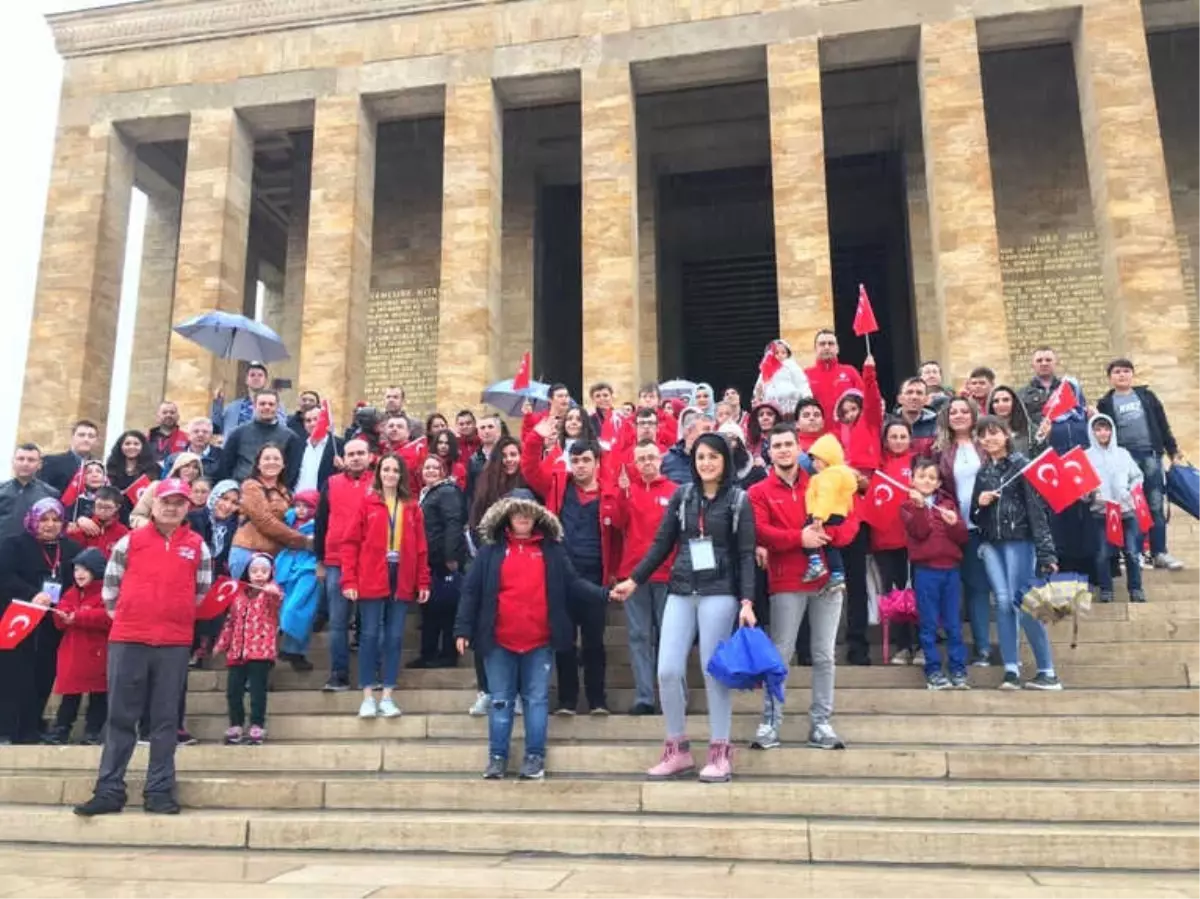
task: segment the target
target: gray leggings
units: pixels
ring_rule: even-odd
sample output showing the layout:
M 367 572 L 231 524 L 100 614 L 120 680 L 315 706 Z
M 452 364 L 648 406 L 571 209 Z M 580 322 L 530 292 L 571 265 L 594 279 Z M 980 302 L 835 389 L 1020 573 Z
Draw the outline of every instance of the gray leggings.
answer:
M 658 664 L 658 677 L 661 701 L 669 739 L 686 737 L 686 685 L 687 661 L 698 630 L 701 668 L 705 669 L 719 642 L 730 637 L 738 615 L 738 602 L 732 595 L 684 596 L 671 594 L 667 598 L 662 620 Z M 730 736 L 732 708 L 730 690 L 705 672 L 704 676 L 707 699 L 711 741 L 728 741 Z

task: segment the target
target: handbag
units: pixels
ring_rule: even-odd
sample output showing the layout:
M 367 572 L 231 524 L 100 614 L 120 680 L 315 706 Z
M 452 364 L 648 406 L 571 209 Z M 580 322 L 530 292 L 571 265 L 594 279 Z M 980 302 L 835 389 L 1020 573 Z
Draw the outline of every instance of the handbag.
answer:
M 917 623 L 919 618 L 914 591 L 910 588 L 891 590 L 881 595 L 878 600 L 879 610 L 879 618 L 881 623 L 883 647 L 886 652 L 890 646 L 890 626 L 891 622 L 902 623 Z

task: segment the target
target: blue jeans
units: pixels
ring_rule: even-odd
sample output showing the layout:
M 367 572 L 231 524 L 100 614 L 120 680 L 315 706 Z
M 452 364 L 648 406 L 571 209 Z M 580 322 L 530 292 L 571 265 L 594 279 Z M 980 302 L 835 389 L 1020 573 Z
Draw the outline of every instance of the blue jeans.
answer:
M 1125 556 L 1127 585 L 1130 592 L 1142 591 L 1142 574 L 1140 564 L 1140 551 L 1142 536 L 1138 529 L 1137 521 L 1135 515 L 1124 515 L 1122 519 L 1124 538 L 1123 552 Z M 1095 520 L 1099 535 L 1099 546 L 1097 554 L 1097 572 L 1100 591 L 1111 593 L 1113 589 L 1113 579 L 1109 561 L 1113 555 L 1120 550 L 1108 542 L 1106 532 L 1106 522 L 1102 516 Z
M 985 567 L 980 555 L 981 538 L 978 530 L 971 529 L 959 571 L 961 577 L 962 591 L 971 628 L 972 639 L 977 655 L 990 651 L 990 626 L 991 608 L 990 595 L 992 590 Z
M 966 674 L 966 651 L 962 636 L 961 615 L 961 583 L 958 569 L 945 570 L 915 565 L 912 572 L 912 579 L 919 615 L 919 639 L 925 658 L 924 671 L 927 677 L 942 670 L 942 664 L 937 639 L 938 624 L 945 630 L 949 673 L 954 674 Z
M 407 612 L 411 603 L 397 600 L 385 599 L 365 599 L 357 602 L 361 618 L 361 631 L 359 645 L 359 668 L 358 672 L 359 688 L 365 689 L 373 685 L 382 654 L 382 669 L 380 682 L 385 690 L 395 687 L 398 679 L 402 643 Z
M 1018 619 L 1033 651 L 1038 671 L 1053 671 L 1053 657 L 1048 633 L 1044 624 L 1019 608 L 1017 604 L 1034 582 L 1036 571 L 1036 555 L 1033 543 L 1029 541 L 1003 541 L 982 544 L 983 562 L 996 599 L 996 610 L 1001 656 L 1006 669 L 1016 671 L 1019 666 L 1019 642 Z
M 1151 553 L 1155 555 L 1167 552 L 1166 531 L 1166 521 L 1164 515 L 1165 475 L 1161 455 L 1153 452 L 1143 451 L 1131 451 L 1131 455 L 1142 471 L 1144 479 L 1143 488 L 1152 518 L 1152 524 L 1149 535 Z
M 325 582 L 325 594 L 327 598 L 329 621 L 329 637 L 331 664 L 331 674 L 336 675 L 348 676 L 349 668 L 349 626 L 355 605 L 346 599 L 341 590 L 342 574 L 340 567 L 329 565 L 326 569 Z
M 488 720 L 489 756 L 508 760 L 513 725 L 515 700 L 519 687 L 524 716 L 525 740 L 525 755 L 545 757 L 549 710 L 548 694 L 550 678 L 556 656 L 549 645 L 521 653 L 516 653 L 499 646 L 492 647 L 485 659 L 486 674 L 491 697 Z
M 229 552 L 228 563 L 230 576 L 236 579 L 240 579 L 248 566 L 250 561 L 255 553 L 248 549 L 240 547 L 231 547 Z

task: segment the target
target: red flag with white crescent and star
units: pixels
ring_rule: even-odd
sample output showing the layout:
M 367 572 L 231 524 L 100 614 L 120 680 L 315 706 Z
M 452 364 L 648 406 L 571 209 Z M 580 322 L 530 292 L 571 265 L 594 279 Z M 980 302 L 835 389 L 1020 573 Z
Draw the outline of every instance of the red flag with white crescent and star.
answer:
M 148 475 L 143 474 L 122 492 L 129 500 L 135 507 L 145 491 L 151 486 L 152 482 Z
M 1062 470 L 1063 461 L 1053 448 L 1048 448 L 1025 467 L 1021 473 L 1041 496 L 1055 513 L 1060 513 L 1079 498 L 1072 480 Z
M 0 619 L 0 650 L 12 650 L 24 640 L 37 626 L 47 612 L 47 607 L 24 601 L 13 599 Z
M 530 385 L 531 381 L 531 351 L 526 351 L 522 356 L 518 369 L 512 381 L 512 388 L 514 391 L 527 389 Z
M 1078 399 L 1070 382 L 1064 379 L 1051 394 L 1042 410 L 1043 417 L 1053 421 L 1062 415 L 1076 408 L 1078 404 Z
M 864 284 L 859 284 L 859 292 L 856 310 L 852 325 L 853 332 L 857 336 L 865 336 L 879 331 L 879 327 L 873 312 L 873 308 Z
M 1120 503 L 1108 501 L 1105 505 L 1106 538 L 1108 543 L 1116 547 L 1124 547 L 1124 533 Z
M 870 526 L 881 529 L 885 529 L 893 525 L 900 513 L 901 508 L 908 497 L 907 489 L 877 470 L 873 475 L 866 491 L 862 508 L 862 518 Z
M 772 379 L 781 369 L 783 365 L 775 354 L 776 341 L 772 341 L 766 348 L 759 367 L 761 379 L 763 384 L 768 384 Z
M 1131 490 L 1135 515 L 1140 533 L 1148 534 L 1153 524 L 1152 513 L 1141 484 L 1137 484 Z
M 197 620 L 210 620 L 216 618 L 226 610 L 238 593 L 239 587 L 238 581 L 230 577 L 222 576 L 215 580 L 202 601 L 197 605 L 195 613 Z
M 1081 498 L 1086 494 L 1098 489 L 1101 485 L 1101 481 L 1090 460 L 1082 448 L 1077 445 L 1061 457 L 1060 468 L 1076 492 L 1076 500 Z

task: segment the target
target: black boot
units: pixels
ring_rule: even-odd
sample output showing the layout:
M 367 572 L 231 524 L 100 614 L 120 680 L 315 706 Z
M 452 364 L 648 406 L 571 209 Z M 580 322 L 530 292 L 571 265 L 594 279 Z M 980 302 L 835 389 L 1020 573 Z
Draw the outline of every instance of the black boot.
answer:
M 74 807 L 74 814 L 83 817 L 91 817 L 101 815 L 122 813 L 125 803 L 124 797 L 96 794 L 86 802 Z
M 42 742 L 47 745 L 64 745 L 68 743 L 71 728 L 60 725 L 55 725 L 45 732 L 42 737 Z

